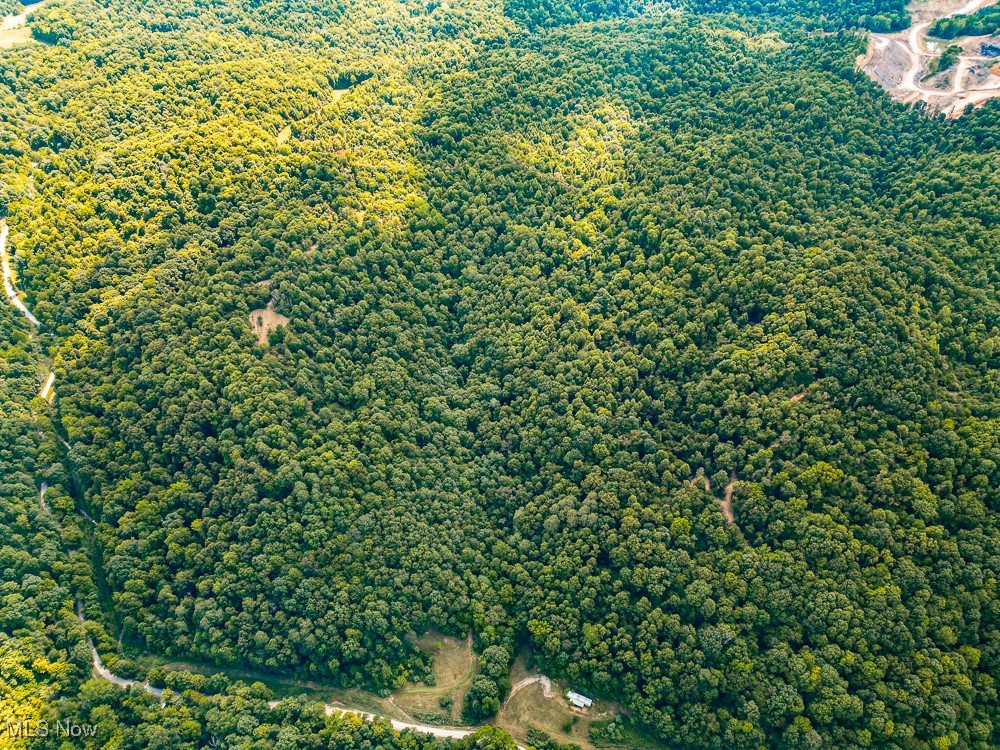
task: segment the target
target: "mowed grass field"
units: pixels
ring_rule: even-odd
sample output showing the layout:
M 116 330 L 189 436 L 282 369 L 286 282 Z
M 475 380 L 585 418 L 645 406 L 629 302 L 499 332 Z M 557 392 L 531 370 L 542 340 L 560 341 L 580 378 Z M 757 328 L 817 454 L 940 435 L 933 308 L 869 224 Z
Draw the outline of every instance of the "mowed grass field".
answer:
M 550 696 L 546 696 L 543 684 L 536 682 L 514 690 L 505 702 L 494 723 L 511 734 L 520 744 L 528 743 L 527 730 L 531 728 L 545 732 L 554 740 L 564 744 L 572 742 L 587 750 L 591 750 L 595 747 L 589 740 L 590 723 L 597 719 L 607 720 L 615 715 L 612 709 L 598 701 L 590 712 L 575 712 L 564 696 L 569 686 L 562 680 L 552 680 Z M 516 687 L 522 680 L 538 674 L 537 670 L 530 670 L 526 667 L 524 656 L 520 656 L 513 663 L 510 674 L 511 684 Z
M 426 720 L 433 716 L 439 716 L 442 724 L 461 724 L 461 707 L 474 675 L 478 672 L 478 661 L 473 651 L 470 639 L 461 640 L 430 631 L 417 640 L 417 646 L 432 658 L 432 670 L 435 684 L 409 683 L 402 689 L 393 694 L 391 700 L 393 704 L 414 719 Z M 445 696 L 450 696 L 452 703 L 450 709 L 442 708 L 439 701 Z

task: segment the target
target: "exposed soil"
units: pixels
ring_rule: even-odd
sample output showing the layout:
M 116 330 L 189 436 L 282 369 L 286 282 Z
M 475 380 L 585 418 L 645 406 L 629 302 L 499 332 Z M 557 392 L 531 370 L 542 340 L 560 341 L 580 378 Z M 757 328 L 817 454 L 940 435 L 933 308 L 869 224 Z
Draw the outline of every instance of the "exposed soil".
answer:
M 50 371 L 45 383 L 42 388 L 39 394 L 39 397 L 51 403 L 51 402 L 55 395 L 53 387 L 55 380 L 55 372 Z
M 690 486 L 696 488 L 700 479 L 703 483 L 704 490 L 710 494 L 713 492 L 709 478 L 705 474 L 703 469 L 699 469 L 690 481 Z
M 899 101 L 912 104 L 925 103 L 931 111 L 941 112 L 952 118 L 961 116 L 969 105 L 976 107 L 995 97 L 1000 97 L 1000 77 L 987 68 L 994 61 L 979 54 L 980 37 L 967 37 L 946 42 L 928 40 L 927 35 L 934 20 L 955 15 L 967 15 L 994 3 L 998 0 L 970 0 L 960 3 L 934 0 L 911 5 L 910 10 L 915 22 L 907 31 L 890 34 L 871 34 L 867 53 L 858 59 L 858 67 L 863 70 Z M 930 77 L 926 76 L 930 61 L 936 58 L 952 43 L 964 49 L 955 66 Z
M 727 524 L 735 524 L 736 520 L 732 502 L 732 498 L 736 485 L 736 475 L 733 471 L 730 481 L 725 488 L 724 493 L 724 499 L 720 502 L 722 513 L 726 520 Z
M 249 322 L 254 333 L 258 338 L 259 343 L 263 346 L 268 345 L 268 337 L 271 331 L 280 326 L 286 325 L 290 322 L 289 318 L 277 312 L 273 309 L 274 304 L 273 301 L 268 303 L 266 308 L 251 311 L 249 315 Z
M 538 674 L 525 677 L 512 686 L 508 698 L 512 697 L 519 692 L 530 685 L 538 683 L 542 686 L 543 694 L 546 698 L 550 698 L 554 697 L 551 680 L 545 675 Z
M 41 2 L 26 5 L 23 11 L 19 14 L 3 17 L 0 21 L 0 48 L 10 47 L 22 43 L 32 41 L 33 37 L 27 25 L 27 18 L 31 13 L 44 5 L 48 0 L 41 0 Z
M 737 488 L 737 478 L 734 470 L 730 477 L 730 481 L 724 489 L 724 497 L 720 500 L 716 498 L 727 524 L 735 524 L 736 520 L 732 501 L 732 497 Z M 713 494 L 711 483 L 709 479 L 705 474 L 703 469 L 699 469 L 696 474 L 690 481 L 690 487 L 698 487 L 699 480 L 703 483 L 703 487 L 706 492 L 711 495 Z M 796 399 L 793 395 L 792 399 Z

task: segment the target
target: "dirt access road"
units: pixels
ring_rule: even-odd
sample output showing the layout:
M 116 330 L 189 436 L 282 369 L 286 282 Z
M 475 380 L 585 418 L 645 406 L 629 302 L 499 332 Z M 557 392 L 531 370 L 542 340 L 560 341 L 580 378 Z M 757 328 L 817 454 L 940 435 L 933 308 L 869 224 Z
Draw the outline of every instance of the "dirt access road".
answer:
M 939 0 L 912 5 L 910 9 L 916 21 L 907 31 L 891 34 L 872 34 L 867 54 L 859 60 L 859 67 L 899 101 L 912 104 L 922 102 L 952 118 L 960 116 L 968 105 L 978 106 L 995 97 L 1000 97 L 1000 77 L 989 72 L 989 66 L 997 60 L 976 54 L 980 40 L 976 38 L 957 39 L 952 42 L 964 48 L 953 71 L 940 73 L 927 82 L 920 79 L 931 59 L 940 57 L 941 51 L 927 41 L 928 31 L 935 20 L 958 15 L 968 15 L 993 4 L 998 0 L 967 0 L 960 4 Z M 980 73 L 973 78 L 968 74 L 975 69 Z
M 7 297 L 10 301 L 33 325 L 38 326 L 39 322 L 17 295 L 17 291 L 13 283 L 12 273 L 10 267 L 6 246 L 9 231 L 5 221 L 0 222 L 0 264 L 2 264 L 3 281 L 5 290 Z
M 27 22 L 27 18 L 30 14 L 44 5 L 48 0 L 39 0 L 41 1 L 24 5 L 24 10 L 19 14 L 7 16 L 0 21 L 0 30 L 8 30 L 24 26 Z
M 0 49 L 31 41 L 32 37 L 30 30 L 27 26 L 27 19 L 30 14 L 45 4 L 48 0 L 25 5 L 24 10 L 19 14 L 6 16 L 0 19 Z
M 410 730 L 431 735 L 440 738 L 460 739 L 474 733 L 475 729 L 464 729 L 415 724 L 393 719 L 389 719 L 393 729 L 397 731 Z M 324 707 L 326 715 L 331 716 L 335 714 L 354 714 L 367 721 L 372 721 L 378 718 L 388 718 L 362 710 L 325 704 Z M 278 701 L 272 701 L 268 704 L 272 709 L 278 705 Z
M 34 325 L 39 325 L 38 321 L 20 299 L 14 286 L 6 249 L 6 243 L 9 231 L 5 221 L 0 221 L 0 260 L 2 260 L 3 280 L 8 299 Z M 163 690 L 146 683 L 120 677 L 111 672 L 103 663 L 92 641 L 88 641 L 93 661 L 93 674 L 123 689 L 138 686 L 162 702 Z M 476 729 L 463 729 L 416 724 L 390 719 L 394 731 L 402 731 L 407 729 L 441 738 L 461 739 L 473 733 Z M 374 720 L 378 715 L 357 709 L 326 704 L 325 709 L 326 714 L 343 713 L 355 714 L 367 720 Z M 547 696 L 552 686 L 547 677 L 540 676 L 518 684 L 516 690 L 536 681 L 542 682 Z M 40 394 L 42 398 L 47 398 L 51 392 L 55 377 L 54 373 L 50 372 Z M 49 509 L 44 499 L 48 486 L 44 481 L 39 493 L 39 505 L 44 512 L 48 513 Z M 82 609 L 78 604 L 77 615 L 81 623 L 85 623 Z M 81 510 L 84 516 L 93 523 L 93 519 Z M 68 450 L 70 446 L 66 442 L 60 439 Z M 268 704 L 273 708 L 278 702 Z M 518 750 L 526 750 L 521 745 Z
M 0 220 L 0 266 L 2 266 L 3 283 L 7 298 L 15 308 L 21 312 L 32 325 L 36 326 L 40 325 L 38 320 L 19 297 L 13 282 L 13 278 L 6 247 L 9 232 L 6 221 Z M 54 395 L 55 373 L 50 370 L 39 394 L 40 397 L 50 402 Z

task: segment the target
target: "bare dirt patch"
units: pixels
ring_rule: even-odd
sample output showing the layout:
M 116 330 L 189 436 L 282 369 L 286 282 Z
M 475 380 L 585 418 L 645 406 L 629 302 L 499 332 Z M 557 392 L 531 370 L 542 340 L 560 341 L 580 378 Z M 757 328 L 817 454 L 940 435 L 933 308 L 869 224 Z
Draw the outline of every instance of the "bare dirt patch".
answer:
M 730 476 L 730 481 L 724 489 L 724 496 L 721 500 L 716 497 L 715 498 L 726 521 L 730 525 L 735 524 L 736 520 L 732 500 L 734 492 L 738 490 L 737 478 L 734 470 Z M 688 484 L 693 488 L 697 488 L 700 482 L 706 493 L 714 496 L 711 483 L 703 468 L 700 468 Z
M 533 684 L 539 684 L 542 688 L 543 694 L 546 698 L 550 698 L 554 697 L 553 687 L 550 678 L 541 674 L 525 676 L 512 686 L 508 697 L 512 697 L 517 693 Z
M 979 54 L 976 38 L 968 37 L 945 42 L 928 38 L 928 33 L 934 20 L 961 14 L 970 14 L 993 4 L 998 0 L 932 0 L 911 4 L 909 8 L 915 24 L 907 30 L 891 34 L 871 34 L 867 53 L 859 58 L 857 66 L 889 92 L 894 99 L 904 103 L 925 105 L 929 111 L 940 112 L 952 118 L 960 116 L 970 105 L 976 107 L 995 97 L 1000 97 L 1000 76 L 985 70 L 990 61 Z M 945 49 L 954 43 L 963 49 L 954 66 L 933 76 L 927 76 Z M 978 69 L 982 69 L 986 74 L 974 74 Z
M 280 326 L 284 326 L 291 322 L 289 318 L 275 311 L 273 301 L 270 301 L 266 308 L 250 311 L 249 319 L 252 330 L 261 345 L 267 345 L 269 333 Z
M 43 386 L 38 396 L 51 404 L 55 397 L 54 385 L 55 379 L 55 372 L 50 371 Z
M 26 5 L 21 13 L 0 18 L 0 48 L 5 48 L 34 40 L 27 24 L 28 16 L 34 11 L 43 6 L 48 0 L 40 0 L 42 1 Z
M 701 482 L 704 490 L 711 494 L 712 490 L 711 484 L 709 478 L 705 475 L 705 471 L 701 467 L 696 473 L 689 483 L 691 487 L 697 487 L 700 481 Z
M 737 478 L 734 471 L 731 475 L 730 481 L 726 486 L 724 492 L 724 499 L 720 502 L 722 513 L 726 520 L 727 524 L 735 524 L 736 520 L 732 501 L 732 497 L 737 486 Z

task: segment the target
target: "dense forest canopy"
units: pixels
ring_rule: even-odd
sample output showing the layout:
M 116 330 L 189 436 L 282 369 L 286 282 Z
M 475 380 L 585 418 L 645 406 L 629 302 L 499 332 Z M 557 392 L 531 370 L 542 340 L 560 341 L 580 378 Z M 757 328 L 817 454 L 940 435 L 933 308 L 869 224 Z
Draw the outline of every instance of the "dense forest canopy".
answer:
M 875 32 L 893 31 L 905 27 L 909 17 L 906 0 L 859 0 L 848 2 L 837 0 L 735 0 L 692 0 L 690 7 L 701 12 L 716 13 L 732 12 L 748 16 L 761 16 L 785 20 L 793 19 L 807 28 L 825 28 L 862 27 Z
M 995 102 L 952 122 L 895 105 L 853 66 L 866 40 L 852 28 L 895 29 L 907 21 L 901 2 L 696 3 L 677 11 L 650 4 L 471 0 L 307 2 L 52 0 L 31 16 L 35 42 L 0 51 L 0 201 L 19 287 L 41 325 L 35 329 L 10 305 L 0 310 L 0 718 L 73 717 L 99 726 L 91 747 L 512 747 L 509 737 L 489 729 L 456 743 L 324 713 L 314 702 L 276 699 L 263 684 L 182 672 L 167 678 L 164 701 L 91 678 L 89 639 L 116 673 L 141 677 L 150 658 L 256 669 L 384 693 L 429 676 L 429 657 L 413 645 L 412 633 L 472 634 L 481 664 L 462 710 L 468 722 L 488 721 L 503 702 L 512 657 L 527 650 L 545 672 L 619 704 L 664 748 L 991 748 L 1000 744 L 1000 527 L 1000 143 Z M 37 393 L 51 367 L 58 396 L 51 406 Z
M 931 35 L 941 38 L 950 39 L 965 36 L 995 35 L 1000 34 L 1000 6 L 990 5 L 979 9 L 976 13 L 968 15 L 961 14 L 941 19 L 935 22 L 931 28 Z

